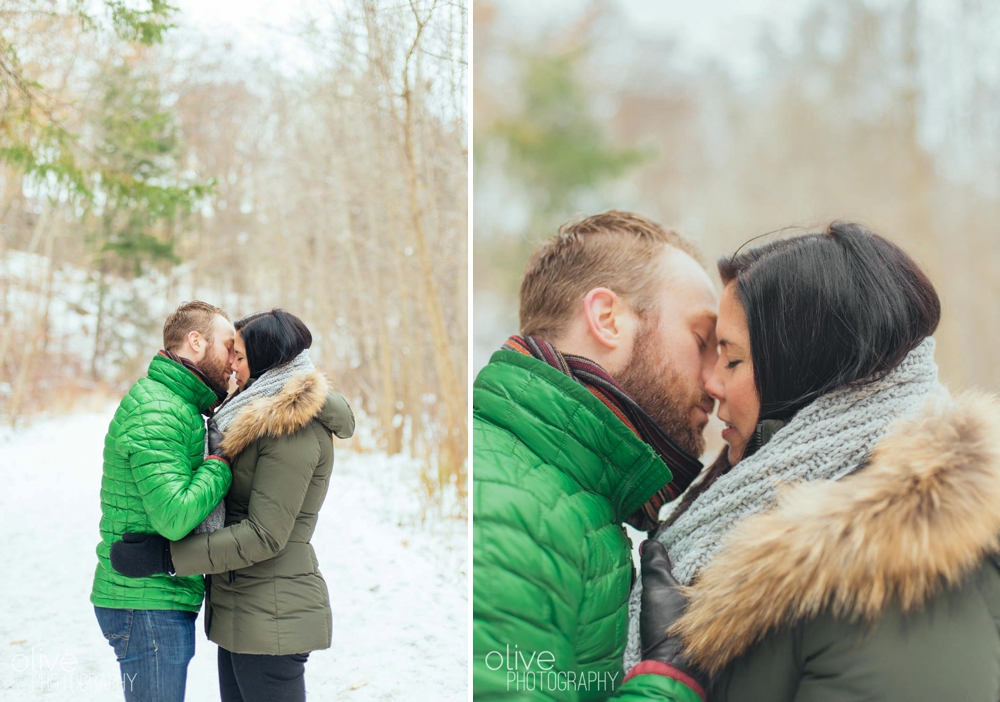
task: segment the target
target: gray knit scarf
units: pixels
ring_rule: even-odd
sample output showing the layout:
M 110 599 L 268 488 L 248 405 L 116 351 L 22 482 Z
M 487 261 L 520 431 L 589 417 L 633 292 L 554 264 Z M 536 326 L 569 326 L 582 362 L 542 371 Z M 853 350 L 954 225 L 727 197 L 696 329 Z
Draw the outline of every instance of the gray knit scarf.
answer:
M 817 399 L 802 409 L 761 448 L 753 455 L 741 461 L 707 488 L 675 522 L 655 537 L 667 546 L 675 577 L 688 586 L 723 547 L 727 536 L 746 518 L 769 510 L 775 505 L 780 485 L 800 481 L 837 480 L 857 470 L 897 419 L 915 416 L 933 398 L 947 398 L 947 393 L 938 381 L 933 338 L 927 337 L 889 374 L 873 383 L 859 387 L 842 387 Z M 637 580 L 629 601 L 629 635 L 624 657 L 626 671 L 640 661 L 639 614 L 641 598 L 641 580 Z
M 213 417 L 220 431 L 224 434 L 241 411 L 249 406 L 255 399 L 276 396 L 295 375 L 312 372 L 315 368 L 310 358 L 309 350 L 307 348 L 289 362 L 266 371 L 245 390 L 234 395 L 219 408 Z M 193 533 L 209 533 L 223 527 L 225 523 L 225 500 L 223 499 L 206 518 L 203 522 L 194 529 Z M 205 449 L 205 457 L 209 454 L 206 434 Z

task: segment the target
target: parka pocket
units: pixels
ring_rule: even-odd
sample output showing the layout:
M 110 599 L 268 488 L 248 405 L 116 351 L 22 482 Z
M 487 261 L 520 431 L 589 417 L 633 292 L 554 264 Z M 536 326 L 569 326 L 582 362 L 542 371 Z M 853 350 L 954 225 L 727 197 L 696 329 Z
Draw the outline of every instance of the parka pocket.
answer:
M 134 609 L 115 609 L 95 607 L 96 614 L 104 636 L 114 650 L 118 661 L 126 658 L 134 613 Z

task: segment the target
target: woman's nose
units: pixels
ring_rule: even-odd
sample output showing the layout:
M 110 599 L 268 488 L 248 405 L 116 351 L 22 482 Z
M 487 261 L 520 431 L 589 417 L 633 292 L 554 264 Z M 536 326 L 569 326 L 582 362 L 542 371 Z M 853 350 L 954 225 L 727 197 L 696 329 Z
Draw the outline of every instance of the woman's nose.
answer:
M 725 398 L 725 393 L 724 386 L 718 379 L 715 373 L 713 373 L 706 383 L 706 390 L 712 398 L 718 401 L 723 401 Z

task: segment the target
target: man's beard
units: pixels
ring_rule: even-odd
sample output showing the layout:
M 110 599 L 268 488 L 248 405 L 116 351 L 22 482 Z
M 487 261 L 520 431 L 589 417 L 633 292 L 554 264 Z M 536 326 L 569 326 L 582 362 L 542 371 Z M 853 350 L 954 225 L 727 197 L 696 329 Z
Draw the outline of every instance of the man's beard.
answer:
M 697 458 L 704 452 L 705 442 L 702 428 L 694 428 L 691 423 L 691 409 L 698 405 L 714 405 L 714 400 L 705 392 L 697 387 L 691 387 L 669 363 L 655 332 L 655 322 L 646 321 L 639 330 L 632 355 L 624 370 L 615 379 L 640 407 L 684 450 Z
M 216 356 L 211 347 L 205 357 L 198 365 L 199 368 L 210 381 L 215 385 L 214 390 L 224 393 L 228 392 L 230 370 L 228 364 L 228 359 Z

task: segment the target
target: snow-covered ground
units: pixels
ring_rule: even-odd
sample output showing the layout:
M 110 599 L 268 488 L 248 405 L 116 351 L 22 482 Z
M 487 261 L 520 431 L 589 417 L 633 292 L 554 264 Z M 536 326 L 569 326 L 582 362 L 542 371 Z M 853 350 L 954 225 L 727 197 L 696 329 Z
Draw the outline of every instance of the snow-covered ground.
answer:
M 313 653 L 305 669 L 309 699 L 352 702 L 364 700 L 464 700 L 467 696 L 467 522 L 431 517 L 421 522 L 418 465 L 404 457 L 350 453 L 343 441 L 335 460 L 333 481 L 313 541 L 331 596 L 335 626 L 333 648 Z M 89 596 L 97 557 L 102 443 L 113 409 L 45 420 L 18 432 L 0 429 L 0 563 L 0 700 L 122 700 L 115 656 L 98 628 Z M 216 645 L 205 639 L 199 614 L 196 655 L 189 668 L 187 700 L 217 700 Z

